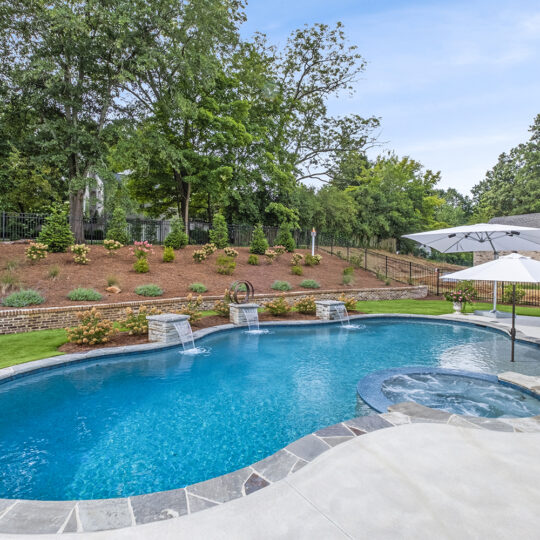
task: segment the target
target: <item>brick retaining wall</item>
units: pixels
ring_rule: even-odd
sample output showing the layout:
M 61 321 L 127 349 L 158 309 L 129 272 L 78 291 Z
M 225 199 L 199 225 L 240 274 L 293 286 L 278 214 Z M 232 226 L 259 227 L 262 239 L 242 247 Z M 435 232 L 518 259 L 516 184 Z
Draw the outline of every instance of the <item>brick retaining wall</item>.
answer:
M 38 330 L 63 328 L 77 324 L 76 313 L 96 306 L 105 318 L 115 321 L 125 319 L 125 308 L 130 307 L 136 309 L 141 306 L 155 307 L 165 312 L 173 312 L 181 309 L 186 302 L 186 296 L 175 298 L 156 299 L 107 304 L 94 303 L 85 305 L 26 309 L 17 309 L 0 311 L 0 334 L 10 334 Z M 425 298 L 428 293 L 427 286 L 414 286 L 412 287 L 386 287 L 380 288 L 290 292 L 284 294 L 294 300 L 308 296 L 313 296 L 317 299 L 336 299 L 343 292 L 348 296 L 354 296 L 359 300 L 379 300 L 412 299 Z M 207 310 L 212 309 L 215 301 L 223 298 L 220 296 L 204 296 L 202 309 Z M 255 302 L 260 303 L 276 298 L 277 294 L 261 294 L 255 295 Z

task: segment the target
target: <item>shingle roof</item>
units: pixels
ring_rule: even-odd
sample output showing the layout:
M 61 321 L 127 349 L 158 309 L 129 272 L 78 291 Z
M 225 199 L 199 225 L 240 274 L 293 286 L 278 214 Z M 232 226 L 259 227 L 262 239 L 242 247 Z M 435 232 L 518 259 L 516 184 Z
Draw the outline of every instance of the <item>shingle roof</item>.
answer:
M 533 213 L 529 214 L 526 214 L 510 216 L 505 216 L 492 218 L 489 223 L 521 226 L 528 227 L 540 227 L 540 213 Z

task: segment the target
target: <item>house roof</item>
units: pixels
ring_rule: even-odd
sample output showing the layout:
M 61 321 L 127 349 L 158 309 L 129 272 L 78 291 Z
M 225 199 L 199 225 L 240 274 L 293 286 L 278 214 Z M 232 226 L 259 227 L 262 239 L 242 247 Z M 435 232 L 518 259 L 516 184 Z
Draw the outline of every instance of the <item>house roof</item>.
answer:
M 498 224 L 502 224 L 519 226 L 540 228 L 540 213 L 530 213 L 532 214 L 527 214 L 508 216 L 496 217 L 489 220 L 489 223 Z

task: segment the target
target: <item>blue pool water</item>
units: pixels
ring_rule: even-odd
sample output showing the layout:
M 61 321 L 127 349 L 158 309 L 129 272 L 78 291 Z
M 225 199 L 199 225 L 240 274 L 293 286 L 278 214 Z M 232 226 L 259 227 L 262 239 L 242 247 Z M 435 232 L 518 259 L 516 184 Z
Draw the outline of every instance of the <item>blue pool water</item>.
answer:
M 467 325 L 413 320 L 367 319 L 363 330 L 344 330 L 338 325 L 291 327 L 275 327 L 270 334 L 252 336 L 238 330 L 214 334 L 199 342 L 211 352 L 206 356 L 181 355 L 177 348 L 157 352 L 115 357 L 41 373 L 0 385 L 0 497 L 56 500 L 119 497 L 181 487 L 241 468 L 269 455 L 303 435 L 369 411 L 357 402 L 356 383 L 365 375 L 379 369 L 411 365 L 454 368 L 493 373 L 511 369 L 527 374 L 540 374 L 540 349 L 534 345 L 517 344 L 515 366 L 509 364 L 510 347 L 508 337 L 490 330 Z

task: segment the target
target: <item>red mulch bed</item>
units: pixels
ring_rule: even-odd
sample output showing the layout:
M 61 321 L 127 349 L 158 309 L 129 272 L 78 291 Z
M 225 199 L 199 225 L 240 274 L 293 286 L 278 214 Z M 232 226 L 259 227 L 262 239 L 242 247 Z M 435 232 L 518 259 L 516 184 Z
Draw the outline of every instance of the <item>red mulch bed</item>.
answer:
M 25 259 L 26 244 L 5 244 L 0 244 L 0 273 L 4 270 L 8 261 L 17 260 L 20 264 L 16 272 L 23 286 L 40 291 L 47 301 L 39 307 L 65 306 L 82 304 L 67 299 L 68 292 L 78 287 L 93 288 L 103 294 L 102 303 L 121 302 L 146 299 L 133 293 L 135 286 L 152 283 L 159 285 L 164 291 L 162 298 L 185 296 L 189 293 L 189 284 L 201 281 L 208 289 L 207 295 L 222 295 L 234 280 L 248 280 L 252 282 L 256 293 L 274 293 L 270 286 L 276 279 L 290 282 L 294 290 L 307 291 L 299 286 L 303 279 L 316 279 L 321 285 L 321 289 L 331 289 L 342 288 L 342 271 L 349 263 L 325 253 L 319 266 L 303 268 L 303 276 L 291 275 L 290 264 L 291 254 L 285 254 L 270 265 L 266 263 L 264 256 L 260 256 L 260 266 L 247 265 L 249 248 L 234 248 L 239 251 L 236 270 L 232 276 L 218 274 L 216 270 L 216 257 L 224 252 L 220 249 L 201 264 L 193 262 L 192 253 L 201 246 L 190 246 L 175 252 L 176 258 L 173 263 L 162 263 L 163 248 L 159 246 L 154 247 L 154 254 L 149 256 L 150 272 L 138 275 L 132 268 L 134 259 L 126 246 L 111 256 L 101 245 L 91 246 L 89 256 L 90 262 L 86 265 L 75 265 L 72 253 L 49 254 L 47 258 L 34 264 L 28 263 Z M 355 271 L 353 288 L 385 287 L 372 273 L 359 269 Z M 116 276 L 123 291 L 119 295 L 105 292 L 108 276 Z M 48 278 L 48 272 L 56 264 L 61 269 L 56 279 Z M 401 283 L 392 282 L 391 286 L 407 286 Z M 305 255 L 309 250 L 297 250 Z

